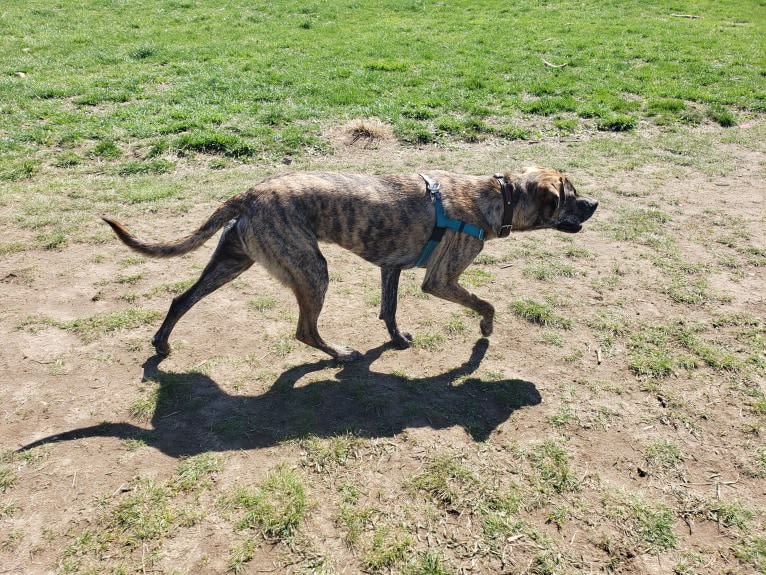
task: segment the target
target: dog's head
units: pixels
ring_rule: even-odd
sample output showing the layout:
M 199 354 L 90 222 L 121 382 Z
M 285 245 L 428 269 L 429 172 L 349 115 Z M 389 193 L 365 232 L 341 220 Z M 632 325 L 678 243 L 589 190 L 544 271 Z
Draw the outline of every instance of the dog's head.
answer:
M 598 206 L 598 202 L 593 199 L 579 196 L 571 182 L 560 171 L 550 168 L 531 167 L 525 169 L 514 180 L 514 194 L 518 194 L 514 209 L 513 230 L 520 231 L 551 228 L 568 233 L 578 233 L 582 228 L 582 224 L 592 216 Z

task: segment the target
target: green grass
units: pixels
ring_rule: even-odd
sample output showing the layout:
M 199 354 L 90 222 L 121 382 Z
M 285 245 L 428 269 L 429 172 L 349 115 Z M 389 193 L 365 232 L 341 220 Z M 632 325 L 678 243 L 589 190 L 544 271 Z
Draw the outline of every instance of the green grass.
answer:
M 389 573 L 397 566 L 408 560 L 414 542 L 409 535 L 389 526 L 383 526 L 375 530 L 370 548 L 361 558 L 365 572 L 376 574 L 381 573 Z
M 267 297 L 259 297 L 248 301 L 247 304 L 248 308 L 261 313 L 274 309 L 278 306 L 279 302 L 276 298 L 265 296 Z
M 187 459 L 180 464 L 176 475 L 164 480 L 137 478 L 130 483 L 120 497 L 104 497 L 99 501 L 100 517 L 84 531 L 73 536 L 71 542 L 64 552 L 61 568 L 63 573 L 102 572 L 106 560 L 116 572 L 120 572 L 120 565 L 128 561 L 133 552 L 141 557 L 139 561 L 144 569 L 155 564 L 159 557 L 158 551 L 165 539 L 170 538 L 180 529 L 194 526 L 201 518 L 198 496 L 211 485 L 210 478 L 222 468 L 220 456 L 204 453 Z
M 72 332 L 86 342 L 93 341 L 104 335 L 120 330 L 134 329 L 154 322 L 163 315 L 158 311 L 139 308 L 129 308 L 125 310 L 83 318 L 61 321 L 45 317 L 30 318 L 20 324 L 19 328 L 35 331 L 46 326 L 51 326 Z
M 423 333 L 415 335 L 412 346 L 416 349 L 432 352 L 439 350 L 445 344 L 445 337 L 440 333 Z
M 569 465 L 570 456 L 561 445 L 553 441 L 547 441 L 536 446 L 529 455 L 531 461 L 538 474 L 542 486 L 541 490 L 545 493 L 551 493 L 560 494 L 579 490 L 579 482 Z
M 648 445 L 645 450 L 645 455 L 649 463 L 658 467 L 671 469 L 676 467 L 682 462 L 682 458 L 679 447 L 675 443 L 665 440 L 659 440 Z
M 511 302 L 510 309 L 515 315 L 532 323 L 547 327 L 570 329 L 572 325 L 572 320 L 556 313 L 552 305 L 534 300 L 530 298 L 527 298 Z
M 742 116 L 766 110 L 760 55 L 764 53 L 764 22 L 747 3 L 654 2 L 650 10 L 636 0 L 609 5 L 594 1 L 560 4 L 555 11 L 540 3 L 453 2 L 448 9 L 430 2 L 390 0 L 381 3 L 362 0 L 345 7 L 330 3 L 310 5 L 293 0 L 265 5 L 236 1 L 223 8 L 208 2 L 158 4 L 144 0 L 126 4 L 96 0 L 53 6 L 9 0 L 0 16 L 0 100 L 3 104 L 0 126 L 5 135 L 0 152 L 0 177 L 11 182 L 37 177 L 55 163 L 58 170 L 82 170 L 132 157 L 115 168 L 119 175 L 156 174 L 173 169 L 173 161 L 160 155 L 216 154 L 242 160 L 324 148 L 319 136 L 319 123 L 351 117 L 376 116 L 393 126 L 400 140 L 419 143 L 445 139 L 475 140 L 485 137 L 529 137 L 515 122 L 520 115 L 568 134 L 591 125 L 610 132 L 640 129 L 640 120 L 665 125 L 708 121 L 730 127 Z M 671 17 L 673 11 L 688 11 L 702 16 L 693 20 Z M 450 39 L 448 43 L 431 42 L 434 29 Z M 543 61 L 567 64 L 559 69 L 543 65 Z
M 465 467 L 457 458 L 447 455 L 440 455 L 429 462 L 424 470 L 413 478 L 410 483 L 415 489 L 425 492 L 431 496 L 435 501 L 449 509 L 458 508 L 471 493 L 472 489 L 478 485 L 478 481 L 470 470 Z
M 674 322 L 658 324 L 642 324 L 633 329 L 628 338 L 628 366 L 636 375 L 654 378 L 666 377 L 678 369 L 696 369 L 704 365 L 720 372 L 741 372 L 751 363 L 758 367 L 758 346 L 762 342 L 758 336 L 748 343 L 753 346 L 752 350 L 740 346 L 739 352 L 734 352 L 729 344 L 718 343 L 710 340 L 709 327 L 705 324 L 689 325 L 681 319 Z M 750 354 L 748 359 L 745 354 Z
M 8 466 L 0 465 L 0 494 L 11 488 L 18 481 L 18 477 L 16 473 Z
M 349 432 L 336 437 L 325 439 L 313 436 L 307 438 L 300 441 L 301 448 L 305 452 L 306 466 L 319 473 L 345 466 L 349 461 L 355 459 L 361 442 L 359 438 Z
M 259 529 L 268 539 L 285 540 L 291 538 L 299 527 L 308 508 L 308 502 L 305 485 L 300 475 L 284 466 L 279 466 L 269 472 L 259 487 L 253 490 L 243 487 L 238 488 L 231 499 L 231 504 L 235 509 L 245 511 L 237 524 L 238 529 Z

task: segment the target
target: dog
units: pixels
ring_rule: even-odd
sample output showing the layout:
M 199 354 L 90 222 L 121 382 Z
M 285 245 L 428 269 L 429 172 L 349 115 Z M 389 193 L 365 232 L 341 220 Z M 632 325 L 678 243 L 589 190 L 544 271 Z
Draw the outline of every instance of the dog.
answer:
M 483 248 L 484 242 L 511 233 L 551 228 L 570 233 L 578 232 L 598 207 L 596 200 L 579 196 L 570 180 L 556 169 L 533 167 L 514 173 L 474 176 L 438 171 L 410 175 L 372 176 L 329 173 L 296 173 L 273 176 L 222 203 L 199 229 L 187 236 L 168 243 L 151 244 L 135 238 L 121 223 L 102 215 L 121 241 L 140 254 L 152 257 L 175 257 L 196 249 L 223 227 L 223 231 L 214 253 L 196 283 L 173 301 L 163 323 L 151 341 L 159 356 L 170 354 L 169 336 L 177 322 L 196 302 L 246 271 L 255 261 L 263 265 L 275 278 L 293 291 L 300 309 L 295 338 L 326 353 L 342 363 L 360 359 L 361 353 L 323 340 L 316 325 L 329 283 L 327 264 L 318 242 L 333 242 L 381 268 L 381 315 L 394 346 L 403 350 L 411 345 L 413 336 L 399 329 L 396 319 L 398 285 L 401 270 L 416 266 L 425 267 L 422 291 L 469 308 L 481 315 L 480 330 L 485 338 L 493 332 L 494 307 L 462 287 L 457 280 Z

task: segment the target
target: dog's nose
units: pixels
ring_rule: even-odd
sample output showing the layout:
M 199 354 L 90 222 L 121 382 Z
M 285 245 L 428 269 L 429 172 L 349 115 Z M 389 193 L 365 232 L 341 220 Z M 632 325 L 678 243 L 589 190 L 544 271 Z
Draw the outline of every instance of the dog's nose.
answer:
M 577 209 L 576 213 L 581 222 L 588 220 L 594 213 L 598 206 L 598 201 L 588 198 L 578 198 Z

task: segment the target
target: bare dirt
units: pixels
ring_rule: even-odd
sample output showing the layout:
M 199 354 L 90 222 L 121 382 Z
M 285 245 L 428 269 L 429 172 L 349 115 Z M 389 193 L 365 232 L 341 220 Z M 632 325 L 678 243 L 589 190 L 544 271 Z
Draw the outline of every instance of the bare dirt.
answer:
M 102 244 L 70 243 L 61 250 L 16 252 L 0 259 L 0 445 L 9 479 L 0 501 L 0 573 L 112 572 L 221 573 L 232 567 L 232 552 L 245 536 L 222 501 L 237 485 L 257 486 L 280 464 L 297 471 L 306 486 L 309 507 L 293 540 L 279 542 L 257 535 L 254 557 L 241 565 L 242 572 L 406 572 L 427 549 L 437 553 L 448 573 L 673 573 L 756 573 L 758 562 L 741 558 L 737 550 L 763 532 L 766 483 L 760 469 L 766 421 L 757 399 L 766 391 L 762 371 L 750 365 L 732 373 L 699 363 L 659 379 L 641 377 L 630 369 L 630 337 L 646 325 L 681 320 L 706 323 L 708 334 L 745 365 L 754 351 L 724 327 L 715 332 L 710 319 L 726 313 L 766 318 L 763 287 L 764 199 L 763 154 L 744 145 L 726 144 L 732 168 L 717 176 L 670 164 L 605 175 L 585 168 L 570 170 L 579 191 L 596 195 L 602 204 L 585 231 L 575 236 L 543 232 L 487 243 L 474 290 L 498 309 L 494 335 L 481 340 L 477 320 L 450 303 L 417 295 L 422 271 L 405 272 L 398 314 L 400 325 L 418 336 L 422 346 L 403 351 L 388 348 L 385 328 L 377 318 L 378 270 L 334 246 L 326 246 L 332 282 L 319 326 L 326 339 L 351 346 L 365 354 L 361 362 L 341 366 L 291 339 L 298 310 L 292 296 L 258 267 L 197 305 L 174 330 L 172 355 L 160 363 L 148 342 L 160 321 L 84 336 L 64 323 L 136 307 L 164 313 L 173 294 L 155 288 L 197 276 L 214 242 L 187 257 L 166 261 L 135 260 L 117 240 Z M 212 452 L 224 458 L 210 485 L 192 498 L 200 517 L 132 548 L 119 543 L 122 530 L 105 525 L 110 510 L 135 491 L 136 477 L 163 482 L 175 476 L 182 458 Z M 525 527 L 491 542 L 468 492 L 451 509 L 410 484 L 440 454 L 448 454 L 499 489 L 518 483 L 531 498 L 515 516 Z M 332 158 L 310 158 L 274 169 L 349 169 L 355 171 L 405 171 L 428 165 L 476 173 L 500 158 L 525 164 L 534 147 L 519 143 L 518 154 L 493 148 L 412 150 L 389 143 L 343 147 Z M 671 214 L 663 232 L 674 239 L 681 261 L 696 264 L 707 282 L 702 303 L 678 302 L 669 297 L 669 272 L 655 261 L 660 252 L 640 242 L 615 240 L 609 230 L 629 208 L 638 206 Z M 632 495 L 670 508 L 677 544 L 657 551 L 633 541 L 624 506 L 610 503 Z M 561 494 L 539 490 L 530 452 L 547 440 L 563 446 L 579 489 Z M 206 199 L 182 215 L 153 211 L 127 222 L 137 235 L 164 240 L 192 230 L 216 205 Z M 570 330 L 542 328 L 512 314 L 509 303 L 526 297 L 549 302 L 574 322 Z M 354 547 L 339 515 L 342 487 L 357 485 L 361 501 L 377 511 Z M 369 559 L 380 527 L 409 536 L 408 559 L 378 567 Z M 319 465 L 308 441 L 330 446 L 349 434 L 357 439 L 347 457 Z M 143 420 L 135 405 L 150 395 L 155 380 L 182 389 L 161 399 L 154 414 Z M 743 528 L 728 525 L 712 510 L 714 501 L 734 502 L 751 514 Z M 660 441 L 677 446 L 680 458 L 664 468 L 646 456 L 648 447 Z M 626 326 L 608 349 L 595 323 L 606 314 Z M 540 280 L 524 270 L 556 264 L 574 267 L 575 276 Z M 111 539 L 95 552 L 72 547 L 83 534 L 109 531 Z M 543 154 L 555 160 L 568 154 L 567 144 L 552 144 Z M 27 457 L 9 452 L 40 441 Z M 561 507 L 567 514 L 558 524 L 550 518 Z

